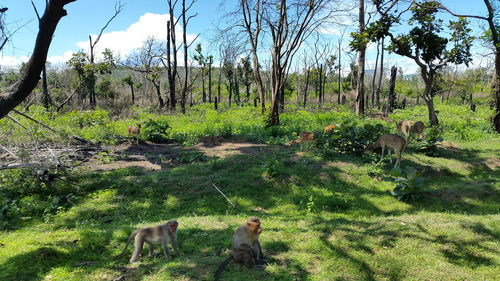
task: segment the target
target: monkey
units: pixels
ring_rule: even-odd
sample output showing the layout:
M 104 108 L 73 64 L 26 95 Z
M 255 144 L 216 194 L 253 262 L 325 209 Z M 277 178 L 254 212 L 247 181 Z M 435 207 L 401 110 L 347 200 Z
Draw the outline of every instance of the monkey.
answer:
M 134 126 L 132 125 L 128 126 L 128 136 L 130 139 L 130 135 L 136 135 L 136 140 L 138 144 L 140 132 L 141 130 L 141 126 L 143 126 L 139 123 Z
M 233 236 L 231 253 L 229 257 L 220 264 L 215 274 L 215 280 L 219 280 L 222 272 L 227 265 L 232 261 L 238 264 L 243 265 L 251 269 L 257 269 L 261 268 L 267 264 L 267 261 L 264 256 L 262 250 L 259 240 L 259 236 L 262 231 L 260 219 L 256 217 L 251 217 L 247 222 L 239 227 L 235 232 Z
M 149 247 L 149 256 L 153 256 L 154 252 L 154 244 L 162 243 L 163 254 L 167 260 L 171 256 L 168 247 L 168 243 L 171 243 L 175 253 L 178 254 L 177 235 L 177 228 L 179 224 L 176 220 L 171 220 L 167 222 L 167 223 L 152 227 L 138 229 L 132 232 L 129 237 L 126 245 L 124 249 L 118 256 L 123 255 L 128 247 L 132 239 L 134 239 L 135 245 L 134 251 L 129 263 L 135 263 L 141 254 L 144 243 L 147 243 Z

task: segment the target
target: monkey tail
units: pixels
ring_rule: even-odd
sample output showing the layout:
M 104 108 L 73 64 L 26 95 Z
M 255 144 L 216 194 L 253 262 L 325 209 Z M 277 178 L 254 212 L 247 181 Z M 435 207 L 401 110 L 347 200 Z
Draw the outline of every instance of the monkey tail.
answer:
M 129 245 L 132 240 L 137 234 L 137 230 L 136 230 L 132 232 L 129 237 L 125 246 L 125 247 L 120 254 L 119 254 L 115 257 L 119 257 L 123 255 L 126 251 Z
M 220 280 L 220 276 L 222 273 L 225 267 L 233 260 L 233 256 L 231 255 L 223 261 L 219 266 L 217 269 L 216 273 L 215 271 L 215 276 L 214 280 L 216 281 Z

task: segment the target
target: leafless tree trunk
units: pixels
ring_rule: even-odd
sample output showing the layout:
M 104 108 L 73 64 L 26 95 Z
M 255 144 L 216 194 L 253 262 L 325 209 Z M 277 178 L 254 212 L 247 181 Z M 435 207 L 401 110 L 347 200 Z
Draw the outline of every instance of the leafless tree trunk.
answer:
M 40 78 L 40 75 L 45 65 L 48 50 L 57 25 L 61 18 L 68 14 L 64 8 L 66 4 L 76 1 L 74 0 L 49 0 L 46 5 L 46 8 L 44 13 L 40 20 L 39 27 L 39 31 L 35 43 L 33 52 L 30 58 L 17 81 L 0 94 L 0 118 L 4 117 L 28 96 L 36 86 Z
M 271 111 L 267 123 L 268 126 L 272 126 L 279 125 L 279 102 L 280 96 L 284 91 L 285 81 L 290 65 L 291 60 L 303 41 L 327 19 L 334 11 L 326 11 L 325 6 L 331 1 L 325 0 L 310 1 L 300 0 L 291 1 L 288 5 L 286 0 L 279 1 L 270 1 L 271 3 L 264 5 L 264 21 L 268 24 L 272 39 L 272 69 L 271 73 L 272 97 Z
M 89 34 L 89 44 L 90 50 L 89 48 L 90 53 L 89 55 L 90 59 L 89 61 L 92 68 L 89 75 L 89 81 L 88 85 L 90 105 L 93 110 L 96 106 L 96 95 L 95 86 L 96 82 L 95 67 L 95 48 L 105 30 L 109 25 L 118 15 L 122 11 L 124 6 L 121 2 L 117 2 L 115 6 L 115 11 L 114 15 L 110 18 L 101 30 L 94 42 Z
M 188 58 L 188 49 L 190 45 L 195 41 L 193 40 L 188 46 L 187 39 L 187 26 L 190 19 L 196 16 L 197 14 L 186 17 L 186 14 L 192 6 L 198 0 L 192 0 L 186 9 L 186 1 L 182 0 L 182 13 L 183 35 L 184 59 L 184 67 L 185 71 L 184 84 L 182 89 L 181 100 L 181 111 L 184 115 L 186 111 L 186 101 L 188 86 L 189 73 Z M 202 101 L 205 102 L 205 95 Z M 206 91 L 203 91 L 204 96 Z M 203 67 L 202 70 L 203 72 Z
M 175 28 L 177 24 L 178 20 L 174 20 L 174 11 L 177 1 L 167 0 L 168 7 L 169 11 L 169 20 L 167 23 L 167 76 L 169 83 L 170 107 L 171 112 L 176 110 L 176 88 L 177 66 L 177 54 L 176 37 Z
M 388 97 L 388 102 L 387 113 L 392 113 L 395 106 L 395 95 L 394 91 L 395 87 L 397 72 L 397 67 L 395 66 L 394 65 L 391 69 L 390 81 Z
M 371 103 L 371 107 L 374 108 L 375 106 L 375 84 L 377 72 L 378 66 L 379 57 L 380 53 L 380 44 L 378 41 L 377 46 L 377 50 L 376 57 L 375 66 L 373 74 L 372 83 L 372 90 Z
M 365 91 L 364 86 L 365 66 L 366 46 L 364 45 L 360 47 L 358 55 L 358 76 L 356 104 L 356 114 L 361 115 L 365 113 Z M 359 34 L 363 33 L 365 29 L 365 17 L 364 0 L 359 0 Z
M 249 37 L 252 50 L 253 62 L 253 71 L 254 79 L 259 95 L 261 106 L 261 112 L 264 113 L 266 109 L 265 106 L 264 88 L 260 72 L 260 68 L 258 54 L 259 37 L 262 29 L 262 13 L 263 5 L 261 0 L 251 1 L 253 0 L 242 0 L 240 4 L 242 11 L 244 22 L 244 26 L 247 33 Z
M 384 70 L 384 38 L 382 38 L 381 45 L 381 52 L 380 67 L 380 71 L 378 83 L 376 93 L 376 103 L 377 109 L 380 109 L 380 91 L 382 83 L 383 76 Z

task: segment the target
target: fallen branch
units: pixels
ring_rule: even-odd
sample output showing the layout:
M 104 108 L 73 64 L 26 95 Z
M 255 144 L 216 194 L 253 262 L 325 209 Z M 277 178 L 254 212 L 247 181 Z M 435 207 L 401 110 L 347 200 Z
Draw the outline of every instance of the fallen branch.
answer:
M 231 204 L 233 208 L 235 207 L 234 203 L 220 190 L 216 185 L 212 183 L 212 184 L 217 191 Z

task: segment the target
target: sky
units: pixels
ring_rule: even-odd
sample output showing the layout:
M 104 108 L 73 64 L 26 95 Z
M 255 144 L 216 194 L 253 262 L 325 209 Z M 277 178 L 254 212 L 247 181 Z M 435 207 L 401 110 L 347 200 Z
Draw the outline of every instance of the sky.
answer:
M 122 0 L 121 3 L 125 5 L 123 10 L 105 31 L 98 45 L 99 49 L 110 48 L 122 58 L 126 57 L 132 50 L 141 46 L 143 41 L 150 36 L 154 36 L 159 39 L 166 38 L 166 20 L 168 16 L 167 0 Z M 88 35 L 96 35 L 114 13 L 115 0 L 78 0 L 65 6 L 69 15 L 62 18 L 56 30 L 48 55 L 48 61 L 56 65 L 62 65 L 70 58 L 72 53 L 81 50 L 88 50 Z M 38 29 L 36 15 L 30 0 L 0 0 L 0 6 L 9 8 L 5 20 L 10 30 L 19 29 L 0 55 L 0 64 L 1 68 L 14 67 L 27 60 L 32 51 Z M 188 26 L 188 41 L 192 40 L 198 36 L 195 43 L 201 43 L 205 50 L 216 52 L 210 42 L 214 37 L 216 26 L 226 21 L 227 12 L 233 9 L 237 4 L 239 0 L 198 0 L 191 9 L 191 14 L 198 14 L 190 22 Z M 482 0 L 443 0 L 445 5 L 458 13 L 485 15 L 486 9 Z M 388 62 L 403 67 L 406 73 L 412 73 L 417 69 L 416 65 L 408 59 L 393 54 L 385 56 Z M 338 36 L 344 27 L 332 26 L 322 30 L 324 38 L 333 44 L 337 44 Z M 368 49 L 367 60 L 367 69 L 373 67 L 376 51 L 376 44 L 371 44 Z M 45 7 L 45 0 L 33 0 L 41 15 Z M 348 25 L 352 24 L 353 19 L 343 18 L 339 20 Z M 480 32 L 477 19 L 473 24 L 474 33 Z M 343 49 L 347 50 L 348 37 L 349 29 L 343 43 Z M 446 15 L 441 15 L 446 21 L 451 18 Z M 482 51 L 477 47 L 473 49 L 478 52 Z M 179 25 L 178 33 L 182 32 Z

